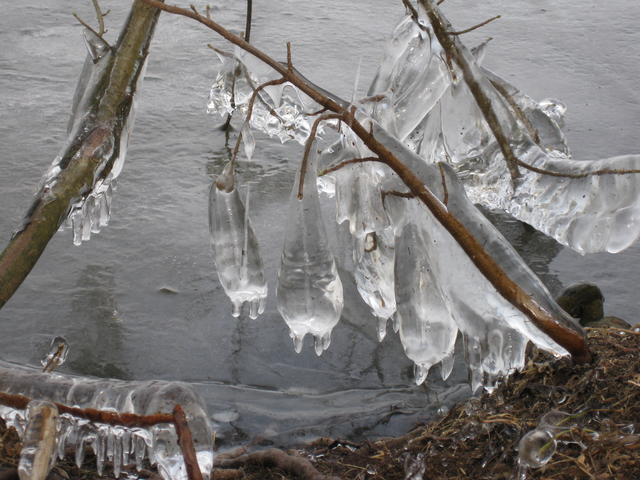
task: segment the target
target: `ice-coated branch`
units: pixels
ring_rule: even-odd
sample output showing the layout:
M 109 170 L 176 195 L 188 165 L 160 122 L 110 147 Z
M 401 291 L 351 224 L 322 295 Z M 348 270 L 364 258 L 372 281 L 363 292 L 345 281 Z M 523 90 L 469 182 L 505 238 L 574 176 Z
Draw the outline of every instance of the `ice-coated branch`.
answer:
M 99 84 L 102 94 L 94 98 L 95 120 L 90 131 L 73 139 L 61 161 L 65 164 L 53 184 L 45 184 L 28 212 L 24 227 L 14 235 L 0 256 L 0 309 L 6 303 L 27 276 L 69 212 L 71 204 L 92 189 L 98 170 L 110 172 L 116 159 L 112 156 L 105 166 L 103 163 L 105 152 L 117 151 L 119 140 L 126 126 L 126 119 L 132 107 L 132 97 L 143 68 L 158 15 L 157 10 L 150 7 L 140 0 L 133 3 L 128 19 L 114 48 L 112 61 L 103 71 Z
M 507 163 L 513 183 L 520 175 L 518 168 L 518 160 L 500 123 L 489 98 L 478 81 L 473 71 L 473 67 L 461 51 L 457 44 L 458 41 L 450 30 L 452 26 L 441 17 L 434 0 L 420 0 L 428 15 L 435 35 L 449 57 L 453 59 L 463 73 L 463 77 L 496 139 Z
M 293 69 L 275 60 L 259 49 L 212 20 L 180 7 L 167 5 L 157 0 L 141 0 L 148 4 L 167 12 L 192 18 L 216 32 L 230 42 L 243 49 L 271 67 L 284 78 L 320 105 L 342 117 L 342 119 L 373 153 L 396 173 L 413 194 L 426 206 L 437 220 L 461 247 L 472 262 L 502 297 L 527 316 L 535 326 L 572 354 L 575 361 L 584 362 L 590 360 L 590 354 L 582 331 L 570 327 L 540 305 L 515 282 L 491 256 L 483 246 L 459 220 L 447 210 L 446 206 L 425 186 L 423 181 L 386 146 L 375 137 L 370 128 L 365 128 L 356 118 L 356 112 L 350 110 L 350 105 L 330 97 L 307 81 Z M 441 42 L 448 42 L 451 49 L 454 41 L 448 36 L 435 11 L 437 7 L 422 0 L 444 38 Z M 504 157 L 511 158 L 512 174 L 514 178 L 518 175 L 515 157 L 505 139 L 505 145 L 508 150 Z M 502 131 L 494 113 L 495 125 Z M 502 139 L 506 138 L 502 132 Z
M 60 414 L 66 414 L 93 422 L 116 426 L 145 428 L 160 424 L 173 424 L 178 438 L 178 442 L 183 455 L 189 480 L 204 480 L 198 464 L 192 436 L 184 411 L 180 405 L 175 405 L 172 414 L 158 413 L 151 415 L 142 415 L 130 413 L 122 413 L 85 408 L 72 407 L 55 402 L 55 406 Z M 22 410 L 26 410 L 32 399 L 25 396 L 5 393 L 0 391 L 0 405 Z
M 319 177 L 335 172 L 349 165 L 358 163 L 373 162 L 380 162 L 380 159 L 376 157 L 366 157 L 362 158 L 356 158 L 343 161 L 337 164 L 327 168 L 318 173 Z

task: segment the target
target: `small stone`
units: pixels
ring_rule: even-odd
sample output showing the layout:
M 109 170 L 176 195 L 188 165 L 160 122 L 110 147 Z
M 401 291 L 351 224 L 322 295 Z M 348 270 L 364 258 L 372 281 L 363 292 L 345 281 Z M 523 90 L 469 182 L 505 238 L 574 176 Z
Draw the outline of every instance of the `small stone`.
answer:
M 596 285 L 585 283 L 583 284 L 578 284 L 568 287 L 556 300 L 559 305 L 569 314 L 573 317 L 579 319 L 581 326 L 592 326 L 591 324 L 601 321 L 604 316 L 604 297 L 601 291 Z

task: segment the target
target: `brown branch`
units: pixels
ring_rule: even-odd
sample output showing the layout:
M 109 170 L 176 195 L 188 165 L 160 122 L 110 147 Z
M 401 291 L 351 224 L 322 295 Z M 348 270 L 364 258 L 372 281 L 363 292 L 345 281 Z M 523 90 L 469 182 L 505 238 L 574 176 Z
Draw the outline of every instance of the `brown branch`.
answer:
M 304 180 L 308 166 L 308 158 L 310 154 L 311 148 L 315 139 L 319 125 L 323 121 L 331 119 L 340 119 L 343 117 L 338 114 L 326 114 L 317 118 L 313 124 L 309 136 L 306 141 L 304 153 L 300 168 L 300 176 L 297 197 L 300 201 L 303 198 Z
M 287 50 L 287 65 L 288 71 L 293 72 L 292 53 L 292 49 L 291 42 L 287 42 L 286 44 Z
M 52 356 L 47 362 L 44 366 L 42 370 L 43 373 L 48 373 L 52 372 L 59 366 L 58 362 L 64 351 L 66 346 L 61 342 L 57 345 L 55 353 Z
M 188 425 L 185 413 L 181 406 L 177 404 L 173 410 L 173 422 L 178 440 L 178 443 L 181 449 L 189 480 L 204 480 L 198 463 L 191 432 Z
M 283 451 L 278 449 L 267 449 L 232 459 L 224 460 L 219 463 L 219 467 L 235 469 L 250 466 L 273 467 L 282 470 L 289 475 L 293 475 L 306 480 L 333 480 L 335 477 L 328 477 L 317 471 L 310 461 L 302 457 L 289 455 Z
M 518 165 L 526 169 L 539 174 L 557 177 L 577 179 L 592 176 L 613 175 L 617 175 L 640 174 L 640 169 L 604 169 L 588 172 L 574 174 L 552 171 L 535 167 L 522 161 L 518 160 Z
M 401 198 L 409 199 L 413 199 L 417 196 L 414 193 L 410 192 L 402 192 L 394 190 L 387 190 L 381 192 L 383 203 L 387 196 L 393 196 Z
M 102 38 L 102 35 L 81 18 L 77 13 L 73 12 L 72 11 L 72 16 L 83 26 L 90 31 L 99 38 Z
M 484 21 L 480 23 L 466 29 L 459 31 L 448 31 L 447 34 L 456 36 L 471 32 L 488 24 L 496 20 L 501 18 L 501 15 L 497 15 Z
M 353 114 L 334 100 L 326 96 L 311 86 L 295 72 L 289 72 L 287 68 L 238 36 L 231 33 L 218 24 L 204 17 L 198 16 L 187 10 L 178 7 L 165 5 L 157 0 L 141 0 L 148 4 L 169 12 L 189 17 L 207 26 L 231 42 L 255 56 L 271 67 L 318 104 L 336 113 L 338 118 L 341 116 L 368 148 L 393 170 L 397 173 L 413 194 L 421 200 L 465 252 L 474 264 L 503 297 L 529 318 L 534 325 L 571 353 L 576 361 L 589 361 L 590 354 L 582 334 L 562 324 L 548 312 L 541 307 L 516 283 L 510 278 L 459 220 L 449 213 L 439 200 L 426 188 L 421 180 L 355 119 Z M 433 6 L 424 0 L 419 0 L 426 5 L 438 27 L 441 35 L 447 38 L 450 46 L 453 42 L 435 15 Z M 312 142 L 307 141 L 306 150 L 310 150 Z
M 462 71 L 465 82 L 469 88 L 497 141 L 505 159 L 514 185 L 516 180 L 520 175 L 517 164 L 517 159 L 511 147 L 508 139 L 501 125 L 493 108 L 491 101 L 474 75 L 473 67 L 467 60 L 457 44 L 458 40 L 447 32 L 449 25 L 437 10 L 433 0 L 420 0 L 428 15 L 435 34 L 446 53 L 453 59 Z
M 134 427 L 143 428 L 162 423 L 167 423 L 172 424 L 174 420 L 173 414 L 157 414 L 144 416 L 130 413 L 120 413 L 89 408 L 84 409 L 76 407 L 72 407 L 58 403 L 54 403 L 61 414 L 67 414 L 94 422 L 117 426 Z M 17 395 L 0 392 L 0 404 L 16 409 L 25 410 L 32 399 L 22 395 Z
M 344 161 L 341 162 L 333 166 L 327 168 L 321 171 L 317 176 L 323 176 L 332 173 L 341 169 L 351 164 L 370 162 L 380 162 L 381 160 L 377 157 L 365 157 L 361 158 L 356 158 Z

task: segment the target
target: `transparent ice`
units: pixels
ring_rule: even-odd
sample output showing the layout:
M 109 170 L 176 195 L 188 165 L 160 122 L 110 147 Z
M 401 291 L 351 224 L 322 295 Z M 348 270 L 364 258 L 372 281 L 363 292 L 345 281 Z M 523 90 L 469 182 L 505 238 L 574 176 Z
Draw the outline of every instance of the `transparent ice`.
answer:
M 244 308 L 251 319 L 255 319 L 264 312 L 267 294 L 267 286 L 264 275 L 264 269 L 258 243 L 249 216 L 250 192 L 247 188 L 246 200 L 243 204 L 237 185 L 233 162 L 229 162 L 211 186 L 209 202 L 209 220 L 211 239 L 218 276 L 226 294 L 232 302 L 232 315 L 237 318 Z
M 25 430 L 22 436 L 22 448 L 18 468 L 18 473 L 21 480 L 44 480 L 55 463 L 57 452 L 56 448 L 58 420 L 58 409 L 53 403 L 33 400 L 27 406 L 25 418 L 26 422 Z
M 207 479 L 213 463 L 213 451 L 211 425 L 202 401 L 189 385 L 178 382 L 150 381 L 141 382 L 80 378 L 51 373 L 40 373 L 27 368 L 0 362 L 0 383 L 5 393 L 25 395 L 29 398 L 71 406 L 145 415 L 160 413 L 171 413 L 177 403 L 184 408 L 193 437 L 197 458 L 203 474 Z M 75 450 L 76 463 L 80 465 L 84 460 L 84 447 L 91 447 L 95 454 L 99 475 L 104 471 L 105 462 L 111 462 L 117 477 L 123 465 L 134 463 L 142 469 L 144 458 L 157 465 L 159 471 L 165 480 L 187 480 L 186 469 L 172 424 L 161 424 L 148 428 L 130 428 L 94 423 L 62 413 L 58 419 L 56 455 L 62 459 L 67 447 Z M 27 412 L 0 405 L 0 416 L 23 437 L 25 433 Z
M 65 338 L 60 336 L 57 336 L 52 339 L 49 350 L 45 356 L 41 360 L 41 364 L 43 367 L 43 371 L 49 372 L 54 370 L 65 362 L 69 352 L 69 346 Z
M 278 310 L 289 327 L 296 351 L 300 353 L 306 333 L 314 337 L 316 354 L 320 355 L 329 347 L 332 330 L 338 322 L 343 308 L 343 292 L 342 283 L 338 274 L 335 260 L 330 248 L 322 214 L 317 190 L 316 169 L 317 152 L 314 144 L 311 148 L 308 167 L 304 176 L 302 199 L 298 194 L 301 172 L 300 168 L 293 186 L 290 199 L 288 220 L 277 286 L 277 304 Z
M 92 158 L 96 163 L 92 185 L 89 190 L 81 195 L 69 208 L 66 218 L 60 226 L 60 230 L 67 228 L 72 231 L 74 245 L 79 245 L 108 225 L 111 214 L 112 195 L 116 185 L 116 181 L 123 169 L 129 138 L 133 125 L 136 99 L 135 93 L 140 85 L 131 85 L 131 102 L 122 117 L 111 120 L 98 119 L 97 109 L 101 98 L 105 91 L 105 80 L 113 67 L 113 56 L 111 48 L 91 31 L 85 28 L 84 33 L 88 54 L 75 91 L 71 115 L 68 125 L 68 138 L 65 145 L 42 179 L 39 196 L 46 201 L 60 174 L 73 161 L 81 157 Z M 145 63 L 138 66 L 140 72 L 136 77 L 138 84 L 144 76 Z

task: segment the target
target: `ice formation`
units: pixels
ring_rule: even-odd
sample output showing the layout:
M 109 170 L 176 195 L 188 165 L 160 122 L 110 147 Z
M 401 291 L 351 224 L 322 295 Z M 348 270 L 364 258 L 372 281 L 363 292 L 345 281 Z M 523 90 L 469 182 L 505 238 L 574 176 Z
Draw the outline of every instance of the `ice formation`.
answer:
M 590 161 L 579 161 L 571 158 L 561 129 L 565 108 L 560 102 L 548 100 L 536 102 L 496 75 L 479 65 L 479 60 L 462 43 L 456 35 L 452 38 L 470 66 L 475 79 L 490 100 L 518 159 L 536 169 L 553 172 L 564 176 L 546 175 L 520 166 L 521 177 L 514 192 L 504 158 L 459 70 L 444 63 L 442 49 L 432 34 L 430 48 L 426 47 L 425 31 L 408 17 L 400 23 L 388 45 L 384 58 L 369 92 L 371 96 L 384 96 L 383 100 L 371 112 L 388 132 L 409 145 L 427 161 L 446 161 L 452 165 L 463 181 L 471 200 L 493 209 L 501 209 L 581 253 L 604 251 L 619 252 L 635 241 L 640 234 L 639 174 L 616 175 L 592 173 L 640 169 L 640 155 L 630 155 Z M 423 90 L 425 98 L 413 96 L 410 110 L 398 100 L 398 90 L 410 92 L 424 83 L 431 86 Z M 406 67 L 407 60 L 421 55 L 424 69 Z
M 211 239 L 218 276 L 226 294 L 232 302 L 232 315 L 237 318 L 244 307 L 250 318 L 255 319 L 264 312 L 267 294 L 267 286 L 264 276 L 264 269 L 258 243 L 249 216 L 250 193 L 248 189 L 244 205 L 237 187 L 234 169 L 234 162 L 229 162 L 211 186 L 209 202 L 209 220 Z
M 55 336 L 52 340 L 48 353 L 41 359 L 41 363 L 44 372 L 50 372 L 54 370 L 65 362 L 69 351 L 69 346 L 65 338 L 60 336 Z
M 301 351 L 305 335 L 310 334 L 314 336 L 316 354 L 320 355 L 329 347 L 332 330 L 338 322 L 343 308 L 343 288 L 337 269 L 335 260 L 330 248 L 319 201 L 316 176 L 316 148 L 314 142 L 310 151 L 308 166 L 305 173 L 300 169 L 294 183 L 290 199 L 288 220 L 277 285 L 277 304 L 278 310 L 289 327 L 296 351 Z M 299 195 L 300 178 L 304 173 L 302 199 Z
M 22 437 L 22 448 L 18 468 L 20 480 L 44 480 L 54 464 L 56 456 L 58 409 L 53 403 L 33 400 L 28 405 L 26 413 L 26 424 L 24 433 Z
M 442 377 L 447 379 L 453 367 L 456 339 L 460 333 L 473 389 L 493 389 L 500 377 L 522 367 L 528 341 L 557 355 L 568 353 L 534 326 L 528 317 L 504 299 L 424 205 L 403 195 L 407 188 L 389 168 L 378 162 L 354 162 L 335 168 L 347 160 L 374 156 L 344 122 L 329 121 L 318 131 L 304 183 L 306 195 L 299 200 L 295 184 L 278 288 L 278 308 L 291 329 L 297 351 L 306 332 L 316 336 L 316 352 L 321 353 L 340 315 L 342 300 L 334 260 L 328 249 L 315 189 L 316 145 L 324 145 L 316 162 L 326 171 L 316 182 L 320 191 L 336 199 L 336 222 L 348 222 L 356 284 L 360 295 L 379 319 L 378 338 L 385 337 L 387 318 L 392 318 L 406 352 L 416 365 L 416 381 L 422 383 L 433 365 L 439 364 Z M 635 210 L 624 208 L 634 202 L 636 175 L 571 178 L 541 175 L 521 167 L 522 177 L 514 191 L 500 150 L 457 66 L 449 60 L 427 21 L 406 16 L 395 29 L 365 99 L 347 102 L 319 88 L 342 107 L 355 110 L 358 122 L 420 178 L 441 203 L 443 208 L 461 222 L 512 280 L 541 307 L 561 323 L 580 332 L 580 327 L 557 305 L 546 288 L 473 202 L 506 210 L 578 250 L 616 249 L 633 236 Z M 522 162 L 570 173 L 607 167 L 612 161 L 592 163 L 572 161 L 561 128 L 565 107 L 557 101 L 536 102 L 480 64 L 486 52 L 486 42 L 469 51 L 455 38 L 480 85 L 495 105 L 499 119 Z M 266 87 L 257 94 L 250 125 L 282 140 L 306 141 L 310 131 L 309 115 L 320 107 L 289 83 Z M 246 116 L 252 91 L 260 84 L 278 77 L 246 53 L 222 57 L 221 70 L 211 91 L 209 111 L 223 115 L 235 110 Z M 582 197 L 581 184 L 612 184 L 591 196 Z M 318 324 L 319 299 L 324 299 L 328 315 Z M 635 168 L 634 160 L 616 161 L 626 168 Z M 560 231 L 563 215 L 570 224 Z M 329 287 L 315 287 L 319 278 Z M 622 211 L 610 213 L 613 205 Z
M 99 118 L 97 112 L 100 101 L 105 92 L 108 78 L 114 63 L 113 51 L 107 43 L 86 28 L 84 33 L 88 54 L 75 91 L 71 115 L 68 125 L 68 139 L 60 154 L 56 157 L 41 182 L 41 194 L 45 200 L 50 191 L 56 183 L 61 172 L 66 169 L 71 161 L 83 156 L 92 158 L 96 165 L 93 181 L 90 190 L 85 192 L 70 206 L 67 216 L 60 229 L 68 228 L 72 230 L 74 246 L 90 239 L 92 233 L 97 233 L 108 224 L 111 214 L 112 195 L 116 185 L 116 181 L 123 168 L 130 134 L 132 129 L 135 109 L 135 93 L 144 74 L 144 63 L 139 65 L 134 84 L 129 86 L 132 93 L 129 105 L 124 108 L 121 116 L 115 119 L 106 120 Z
M 213 450 L 211 426 L 202 401 L 188 385 L 178 382 L 149 381 L 141 382 L 130 382 L 115 380 L 96 380 L 52 374 L 39 373 L 23 367 L 0 363 L 0 383 L 5 393 L 24 395 L 37 401 L 58 403 L 70 406 L 144 415 L 159 413 L 171 413 L 174 406 L 179 403 L 185 411 L 193 437 L 198 463 L 203 474 L 207 479 L 213 463 Z M 123 466 L 135 463 L 139 470 L 145 459 L 156 466 L 165 480 L 187 480 L 186 470 L 173 425 L 160 424 L 147 428 L 131 428 L 95 423 L 65 414 L 60 414 L 57 421 L 57 443 L 50 460 L 54 462 L 56 457 L 63 458 L 66 448 L 74 448 L 76 462 L 79 466 L 84 460 L 85 447 L 90 447 L 96 455 L 98 473 L 103 474 L 105 462 L 111 462 L 117 478 Z M 24 441 L 31 438 L 29 423 L 40 404 L 36 403 L 27 412 L 0 405 L 0 416 L 22 436 Z

